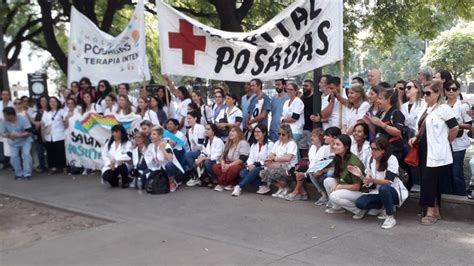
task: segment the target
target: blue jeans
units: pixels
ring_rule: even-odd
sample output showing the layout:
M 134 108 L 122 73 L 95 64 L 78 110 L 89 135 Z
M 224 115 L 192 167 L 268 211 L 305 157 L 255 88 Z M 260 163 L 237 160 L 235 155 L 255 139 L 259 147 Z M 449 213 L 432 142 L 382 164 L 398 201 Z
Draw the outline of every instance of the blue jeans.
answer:
M 168 162 L 165 166 L 165 170 L 168 176 L 170 177 L 174 177 L 177 182 L 183 182 L 184 180 L 185 175 L 184 174 L 173 162 Z
M 173 149 L 173 151 L 177 159 L 183 167 L 183 169 L 186 169 L 186 163 L 185 154 L 185 150 L 183 149 L 181 150 Z
M 22 147 L 16 147 L 10 146 L 11 153 L 10 162 L 15 172 L 15 176 L 22 177 L 20 176 L 29 177 L 31 176 L 32 163 L 31 148 L 32 143 L 27 141 L 26 140 Z
M 254 167 L 250 172 L 247 168 L 245 168 L 241 170 L 239 175 L 241 179 L 240 183 L 239 181 L 239 186 L 242 188 L 250 184 L 255 186 L 259 186 L 262 184 L 261 180 L 259 176 L 260 171 L 263 170 L 263 167 L 259 166 L 258 167 Z
M 465 196 L 466 194 L 466 186 L 464 174 L 463 169 L 464 159 L 466 150 L 462 150 L 462 151 L 453 152 L 453 170 L 452 189 L 452 193 L 455 195 Z
M 379 209 L 383 206 L 385 210 L 387 215 L 393 215 L 395 211 L 395 204 L 399 204 L 399 199 L 397 191 L 391 186 L 383 185 L 379 187 L 379 194 L 373 194 L 363 195 L 356 200 L 356 204 L 357 208 L 365 210 L 375 209 Z
M 185 171 L 189 171 L 193 169 L 195 165 L 195 161 L 199 156 L 202 153 L 199 151 L 195 151 L 193 152 L 188 152 L 184 154 L 185 160 L 186 162 Z
M 218 162 L 215 160 L 205 160 L 204 163 L 204 167 L 206 171 L 207 175 L 208 174 L 210 178 L 211 176 L 212 181 L 217 182 L 217 177 L 214 173 L 212 169 L 212 166 Z

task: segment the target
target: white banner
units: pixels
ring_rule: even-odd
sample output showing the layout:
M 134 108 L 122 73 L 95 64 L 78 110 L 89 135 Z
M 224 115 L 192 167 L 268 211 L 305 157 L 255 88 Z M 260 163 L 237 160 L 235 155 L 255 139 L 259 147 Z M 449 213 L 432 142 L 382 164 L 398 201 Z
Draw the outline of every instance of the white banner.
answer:
M 140 128 L 140 124 L 142 120 L 140 116 L 133 114 L 125 116 L 114 115 L 104 116 L 96 114 L 90 114 L 84 117 L 78 114 L 69 119 L 69 126 L 66 132 L 65 140 L 67 164 L 71 166 L 82 167 L 96 170 L 100 170 L 103 166 L 103 162 L 101 158 L 102 148 L 111 136 L 111 130 L 112 126 L 120 123 L 127 131 L 130 140 L 133 141 L 135 134 Z
M 145 25 L 144 7 L 143 0 L 139 0 L 137 4 L 134 12 L 125 30 L 116 37 L 114 37 L 102 31 L 91 21 L 73 7 L 71 10 L 71 25 L 69 42 L 68 65 L 68 78 L 69 84 L 73 81 L 78 81 L 83 77 L 88 77 L 93 84 L 97 84 L 100 80 L 104 79 L 113 84 L 118 84 L 124 82 L 139 82 L 150 79 L 147 57 L 146 56 Z
M 268 80 L 294 76 L 337 61 L 341 60 L 343 56 L 343 5 L 342 0 L 298 0 L 257 30 L 244 33 L 222 31 L 207 26 L 177 11 L 161 1 L 157 0 L 156 3 L 159 22 L 161 65 L 163 74 L 170 74 L 191 76 L 230 81 L 248 81 L 253 78 Z

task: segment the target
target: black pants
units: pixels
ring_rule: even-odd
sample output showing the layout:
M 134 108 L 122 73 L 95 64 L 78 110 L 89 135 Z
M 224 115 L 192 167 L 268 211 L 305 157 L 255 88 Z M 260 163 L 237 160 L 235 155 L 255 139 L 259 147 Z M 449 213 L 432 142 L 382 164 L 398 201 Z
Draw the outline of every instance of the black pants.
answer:
M 47 153 L 47 158 L 48 166 L 49 168 L 53 168 L 62 169 L 66 167 L 65 147 L 65 143 L 63 139 L 62 141 L 50 142 L 45 142 L 45 145 Z
M 112 170 L 110 169 L 104 172 L 102 176 L 103 180 L 107 181 L 112 187 L 116 187 L 119 185 L 119 181 L 118 177 L 120 174 L 122 182 L 122 185 L 127 185 L 130 183 L 130 179 L 128 176 L 128 170 L 127 165 L 123 164 Z
M 426 207 L 432 207 L 441 206 L 441 199 L 442 181 L 443 177 L 449 175 L 451 170 L 452 165 L 444 165 L 446 166 L 434 167 L 426 167 L 426 166 L 422 168 L 422 178 L 420 196 L 420 205 Z

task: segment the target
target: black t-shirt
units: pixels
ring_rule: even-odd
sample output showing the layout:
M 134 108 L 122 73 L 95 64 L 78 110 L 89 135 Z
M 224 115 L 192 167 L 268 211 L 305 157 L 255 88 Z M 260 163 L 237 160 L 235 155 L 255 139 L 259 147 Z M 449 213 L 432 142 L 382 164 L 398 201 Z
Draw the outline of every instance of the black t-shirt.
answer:
M 304 119 L 305 123 L 303 129 L 304 130 L 312 131 L 313 127 L 313 123 L 310 118 L 310 117 L 313 113 L 313 106 L 314 108 L 313 101 L 313 96 L 307 97 L 302 96 L 301 99 L 303 101 L 304 107 Z
M 377 115 L 382 121 L 389 126 L 395 127 L 402 132 L 403 132 L 404 123 L 405 119 L 404 115 L 399 110 L 394 107 L 392 107 L 382 118 L 383 112 L 379 112 Z M 393 151 L 397 151 L 402 150 L 404 145 L 402 137 L 396 137 L 391 135 L 387 132 L 381 127 L 377 127 L 376 132 L 377 136 L 386 137 L 389 141 L 391 143 L 391 147 Z

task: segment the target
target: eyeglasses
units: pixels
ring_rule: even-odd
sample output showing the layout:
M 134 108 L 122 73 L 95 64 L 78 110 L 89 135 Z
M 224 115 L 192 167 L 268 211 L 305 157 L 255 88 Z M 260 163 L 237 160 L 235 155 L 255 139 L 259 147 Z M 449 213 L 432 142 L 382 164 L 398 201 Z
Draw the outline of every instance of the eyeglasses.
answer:
M 424 96 L 430 97 L 432 93 L 431 91 L 424 91 L 422 92 Z
M 287 134 L 279 132 L 278 135 L 281 136 L 287 136 Z
M 406 86 L 405 89 L 408 90 L 412 90 L 410 89 L 415 88 L 415 86 Z
M 379 151 L 382 150 L 377 147 L 374 147 L 372 146 L 370 147 L 372 151 Z
M 458 91 L 458 88 L 456 87 L 450 87 L 446 88 L 446 92 L 447 91 L 455 92 Z

